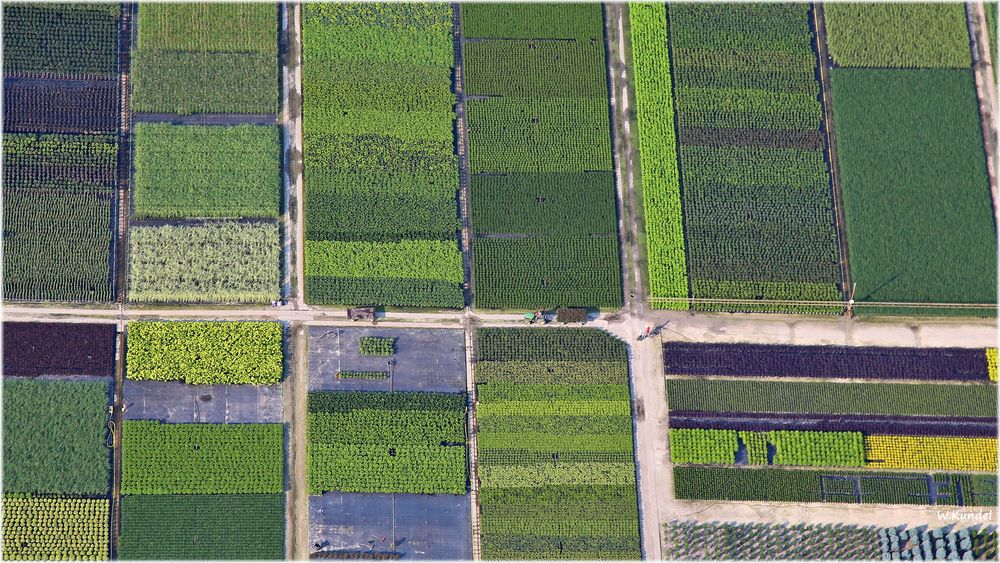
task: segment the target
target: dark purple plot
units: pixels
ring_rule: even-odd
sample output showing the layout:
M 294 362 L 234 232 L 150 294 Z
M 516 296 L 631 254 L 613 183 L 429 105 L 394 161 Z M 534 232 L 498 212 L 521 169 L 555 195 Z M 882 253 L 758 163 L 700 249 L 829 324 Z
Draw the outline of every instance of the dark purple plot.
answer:
M 669 417 L 669 427 L 683 429 L 687 428 L 765 432 L 776 430 L 859 432 L 869 434 L 969 437 L 994 437 L 997 433 L 997 420 L 989 418 L 963 417 L 914 416 L 903 417 L 890 415 L 798 414 L 745 413 L 694 411 L 671 411 Z
M 116 326 L 112 324 L 43 323 L 3 322 L 3 367 L 5 376 L 75 375 L 112 376 L 115 362 Z
M 4 82 L 4 98 L 3 102 L 4 128 L 5 132 L 87 133 L 110 132 L 117 130 L 119 123 L 119 107 L 118 86 L 116 80 L 81 80 L 25 79 L 7 78 Z
M 665 373 L 669 375 L 715 376 L 766 376 L 824 378 L 983 381 L 988 379 L 988 369 L 984 350 L 961 348 L 916 348 L 734 344 L 711 344 L 668 342 L 663 347 Z

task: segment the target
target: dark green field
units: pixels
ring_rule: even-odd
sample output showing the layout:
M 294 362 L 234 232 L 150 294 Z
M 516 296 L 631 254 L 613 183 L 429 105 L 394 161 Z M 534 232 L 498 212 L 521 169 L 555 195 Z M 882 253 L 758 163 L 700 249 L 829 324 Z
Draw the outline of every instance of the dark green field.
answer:
M 850 269 L 859 301 L 944 303 L 993 303 L 996 299 L 996 240 L 973 77 L 968 70 L 902 70 L 832 69 L 833 106 L 845 211 Z
M 120 559 L 187 559 L 216 560 L 241 559 L 281 559 L 283 555 L 283 496 L 279 494 L 265 495 L 174 495 L 126 496 L 122 499 L 121 532 L 118 555 Z
M 107 382 L 89 382 L 38 380 L 5 380 L 3 385 L 3 488 L 5 493 L 52 493 L 97 494 L 106 493 L 109 488 L 110 451 L 105 444 L 105 408 L 109 400 Z

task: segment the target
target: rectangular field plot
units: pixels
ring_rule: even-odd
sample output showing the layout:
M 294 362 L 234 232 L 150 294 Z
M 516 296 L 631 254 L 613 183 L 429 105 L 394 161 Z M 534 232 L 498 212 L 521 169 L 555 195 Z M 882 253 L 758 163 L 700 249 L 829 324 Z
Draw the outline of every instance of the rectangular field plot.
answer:
M 4 79 L 3 110 L 5 132 L 16 132 L 100 133 L 115 131 L 119 124 L 119 94 L 117 81 L 113 80 Z
M 733 380 L 691 380 L 667 379 L 668 408 L 672 410 L 758 412 L 926 415 L 996 418 L 997 388 L 992 385 L 807 382 Z
M 57 4 L 40 5 L 25 4 L 8 4 L 3 7 L 3 18 L 6 24 L 3 36 L 3 50 L 5 54 L 3 64 L 4 75 L 35 73 L 46 75 L 110 75 L 117 72 L 117 21 L 121 7 L 111 4 Z
M 118 554 L 121 559 L 141 560 L 145 559 L 160 560 L 189 559 L 196 560 L 223 560 L 242 559 L 269 560 L 282 559 L 284 550 L 284 496 L 277 494 L 260 495 L 242 494 L 238 495 L 152 495 L 126 496 L 122 498 L 121 527 Z
M 128 420 L 124 422 L 122 433 L 122 493 L 126 495 L 139 494 L 219 494 L 242 493 L 281 493 L 284 489 L 283 473 L 284 427 L 280 424 L 162 424 L 157 421 Z
M 484 558 L 494 559 L 615 559 L 640 557 L 639 527 L 626 344 L 605 333 L 587 329 L 480 329 L 477 333 L 478 448 L 480 491 L 480 520 Z
M 309 327 L 309 390 L 362 391 L 409 391 L 464 392 L 466 388 L 465 342 L 462 331 L 445 329 L 414 329 Z M 394 338 L 394 353 L 390 357 L 362 355 L 360 348 L 360 339 L 373 336 Z M 347 372 L 386 372 L 386 379 L 361 379 L 337 376 Z
M 275 384 L 281 380 L 283 371 L 283 325 L 277 322 L 175 322 L 135 321 L 128 324 L 127 378 L 131 380 L 154 380 L 163 381 L 180 380 L 189 384 Z
M 215 222 L 189 226 L 137 226 L 130 228 L 129 300 L 133 302 L 154 302 L 265 303 L 278 297 L 280 289 L 280 241 L 278 225 L 274 223 Z
M 663 344 L 664 372 L 669 375 L 712 376 L 755 376 L 862 379 L 952 380 L 983 382 L 988 381 L 990 369 L 985 350 L 962 348 L 910 348 L 823 346 L 799 346 L 744 344 L 708 344 L 677 342 Z
M 276 217 L 279 209 L 280 169 L 280 139 L 276 127 L 243 125 L 239 126 L 181 126 L 141 123 L 135 126 L 135 185 L 133 197 L 134 216 L 138 218 Z
M 464 393 L 352 392 L 314 392 L 309 394 L 308 437 L 308 477 L 310 494 L 319 494 L 331 490 L 351 492 L 464 493 L 467 487 L 466 447 L 466 397 Z
M 4 322 L 3 327 L 3 368 L 5 376 L 26 376 L 31 377 L 45 375 L 70 376 L 98 376 L 109 377 L 113 375 L 115 356 L 116 329 L 114 324 L 49 323 Z
M 350 553 L 398 553 L 403 559 L 444 560 L 472 560 L 472 536 L 469 496 L 442 494 L 430 495 L 351 493 L 327 492 L 309 497 L 309 540 L 311 553 L 345 552 Z
M 473 285 L 477 307 L 506 309 L 572 306 L 618 308 L 623 300 L 610 139 L 609 110 L 601 11 L 598 6 L 504 4 L 495 6 L 466 4 L 461 7 L 465 39 L 463 46 L 463 79 L 466 96 L 467 136 L 473 233 Z
M 996 302 L 996 235 L 991 210 L 980 121 L 972 73 L 967 70 L 910 70 L 832 69 L 831 81 L 839 167 L 842 179 L 844 206 L 852 278 L 857 284 L 857 302 L 969 303 L 988 304 Z M 872 308 L 873 314 L 906 313 L 910 309 Z M 868 308 L 857 308 L 862 315 Z M 976 314 L 970 309 L 961 314 Z
M 454 138 L 455 98 L 451 87 L 455 53 L 450 4 L 380 4 L 309 5 L 303 9 L 303 158 L 306 166 L 305 201 L 305 288 L 308 302 L 317 304 L 460 308 L 464 305 L 462 257 L 456 237 L 460 226 L 457 215 L 458 167 Z
M 128 420 L 156 420 L 168 423 L 279 423 L 283 421 L 283 410 L 280 385 L 191 385 L 178 381 L 140 381 L 126 380 L 123 389 L 124 417 Z
M 674 472 L 675 498 L 686 500 L 766 501 L 935 505 L 950 506 L 994 506 L 997 501 L 996 491 L 997 479 L 996 474 L 900 473 L 862 471 L 857 472 L 822 470 L 752 469 L 713 467 L 675 467 Z
M 4 134 L 3 166 L 4 194 L 30 189 L 56 193 L 74 194 L 83 192 L 110 194 L 116 187 L 116 174 L 118 151 L 116 135 Z
M 3 559 L 8 560 L 56 560 L 65 558 L 77 560 L 107 560 L 109 556 L 109 499 L 41 498 L 5 496 L 3 500 Z
M 106 445 L 107 406 L 110 401 L 109 383 L 95 382 L 8 379 L 3 382 L 3 468 L 5 493 L 49 493 L 87 495 L 107 494 L 110 487 L 110 451 Z
M 274 3 L 252 4 L 156 4 L 139 9 L 138 40 L 133 59 L 134 107 L 138 112 L 199 113 L 237 113 L 274 114 L 278 105 L 277 9 Z

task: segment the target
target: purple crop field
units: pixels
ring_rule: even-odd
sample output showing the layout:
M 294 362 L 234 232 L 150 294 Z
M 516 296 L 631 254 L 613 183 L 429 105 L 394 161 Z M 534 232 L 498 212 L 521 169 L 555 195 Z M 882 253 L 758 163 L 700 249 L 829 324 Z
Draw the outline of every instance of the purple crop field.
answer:
M 118 87 L 115 80 L 86 80 L 5 79 L 3 106 L 5 132 L 87 133 L 114 132 L 118 126 Z
M 668 427 L 680 429 L 700 429 L 754 431 L 760 432 L 777 430 L 861 432 L 867 434 L 968 437 L 994 437 L 997 433 L 997 419 L 969 417 L 866 415 L 791 413 L 777 415 L 770 413 L 746 413 L 695 411 L 670 411 Z
M 709 344 L 670 342 L 663 345 L 665 374 L 672 375 L 707 376 L 771 376 L 817 378 L 839 378 L 889 380 L 894 379 L 925 380 L 988 381 L 988 368 L 984 350 L 959 348 L 914 348 L 764 345 L 754 344 Z
M 3 367 L 5 376 L 74 375 L 112 376 L 114 371 L 116 329 L 114 324 L 37 323 L 4 322 L 3 327 Z

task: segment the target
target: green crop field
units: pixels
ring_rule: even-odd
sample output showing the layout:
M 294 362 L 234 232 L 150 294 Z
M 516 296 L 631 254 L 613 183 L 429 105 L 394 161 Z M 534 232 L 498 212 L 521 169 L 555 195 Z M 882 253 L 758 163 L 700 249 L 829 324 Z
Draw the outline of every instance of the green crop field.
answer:
M 465 395 L 437 393 L 314 392 L 309 394 L 308 435 L 308 477 L 310 494 L 320 494 L 324 491 L 434 493 L 464 494 L 467 488 Z
M 458 159 L 454 149 L 454 95 L 451 89 L 454 54 L 451 5 L 444 4 L 312 4 L 303 9 L 303 111 L 305 176 L 306 296 L 309 302 L 320 304 L 379 305 L 462 308 L 464 274 L 457 236 Z
M 282 559 L 284 550 L 284 496 L 277 494 L 240 494 L 235 495 L 131 495 L 123 497 L 121 511 L 121 533 L 118 549 L 119 558 L 130 560 L 174 560 L 178 559 L 219 560 L 247 559 L 260 560 Z
M 154 4 L 139 10 L 137 43 L 133 59 L 133 108 L 139 112 L 202 113 L 276 113 L 278 105 L 278 59 L 277 52 L 278 10 L 274 3 L 210 4 L 163 4 Z
M 108 383 L 94 382 L 4 379 L 3 384 L 3 493 L 107 494 L 110 487 L 110 451 L 106 445 L 106 407 L 110 401 Z
M 875 383 L 803 382 L 786 382 L 743 380 L 712 380 L 668 379 L 666 384 L 669 410 L 756 412 L 821 413 L 962 416 L 969 417 L 996 417 L 997 388 L 991 385 Z
M 120 6 L 111 4 L 45 4 L 15 3 L 3 5 L 3 19 L 6 25 L 3 36 L 4 74 L 39 72 L 67 75 L 96 75 L 109 77 L 117 72 L 117 21 Z
M 623 303 L 609 116 L 609 109 L 601 8 L 597 5 L 466 4 L 462 6 L 463 31 L 468 39 L 463 46 L 463 79 L 467 102 L 467 133 L 473 236 L 473 281 L 475 304 L 480 307 L 505 309 L 580 306 L 618 308 Z
M 588 329 L 556 329 L 550 330 L 485 328 L 477 330 L 477 410 L 480 495 L 480 521 L 484 557 L 502 559 L 623 559 L 640 557 L 639 531 L 626 344 L 605 333 Z
M 279 209 L 280 169 L 280 138 L 276 128 L 265 126 L 178 126 L 163 124 L 138 123 L 135 128 L 135 185 L 133 195 L 134 216 L 138 218 L 277 217 Z
M 278 298 L 280 289 L 280 242 L 277 224 L 251 224 L 219 222 L 190 226 L 137 226 L 130 228 L 129 300 L 135 302 L 220 302 L 263 303 Z
M 282 324 L 275 322 L 172 322 L 134 321 L 127 325 L 128 344 L 126 360 L 127 372 L 126 377 L 131 380 L 181 380 L 189 384 L 274 384 L 279 382 L 283 373 Z
M 283 491 L 283 424 L 162 424 L 158 421 L 142 420 L 126 420 L 122 430 L 122 494 L 131 495 L 262 493 L 279 493 Z
M 109 499 L 53 498 L 39 498 L 15 496 L 3 497 L 3 541 L 2 554 L 4 560 L 59 560 L 63 558 L 77 560 L 107 560 L 109 556 Z
M 971 55 L 965 10 L 962 4 L 898 3 L 835 3 L 824 7 L 825 20 L 830 54 L 837 65 L 844 67 L 908 68 L 967 68 L 971 66 Z
M 973 78 L 969 70 L 900 70 L 834 69 L 831 74 L 838 157 L 843 193 L 851 271 L 859 302 L 990 303 L 996 302 L 996 238 Z

